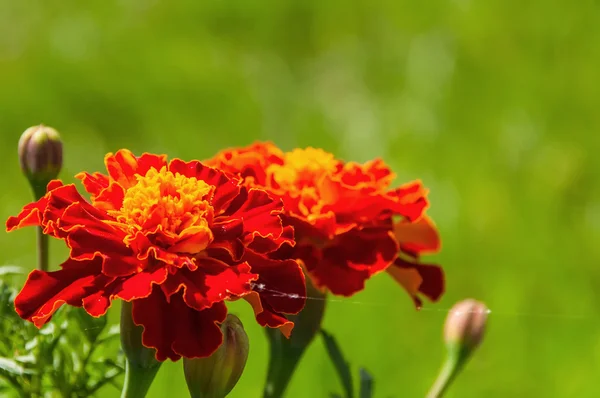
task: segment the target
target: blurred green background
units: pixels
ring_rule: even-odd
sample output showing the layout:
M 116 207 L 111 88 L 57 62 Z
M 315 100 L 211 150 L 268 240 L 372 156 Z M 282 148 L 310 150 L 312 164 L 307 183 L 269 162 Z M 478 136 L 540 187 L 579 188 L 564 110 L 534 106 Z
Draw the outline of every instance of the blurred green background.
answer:
M 23 129 L 42 122 L 58 129 L 64 138 L 65 164 L 61 176 L 68 181 L 80 170 L 102 170 L 104 153 L 126 147 L 136 152 L 158 152 L 188 160 L 209 157 L 224 147 L 248 144 L 255 140 L 272 140 L 285 149 L 310 145 L 324 148 L 343 158 L 361 161 L 382 156 L 398 173 L 398 182 L 421 178 L 430 189 L 431 213 L 443 237 L 443 252 L 429 259 L 444 265 L 447 275 L 447 292 L 441 301 L 417 313 L 406 293 L 384 274 L 371 279 L 364 292 L 350 298 L 329 302 L 324 326 L 337 336 L 356 373 L 360 365 L 369 369 L 376 379 L 376 397 L 424 397 L 444 357 L 440 331 L 448 309 L 459 299 L 473 297 L 485 301 L 492 310 L 487 339 L 447 397 L 600 397 L 600 385 L 593 381 L 600 372 L 600 189 L 598 174 L 600 167 L 600 6 L 598 1 L 563 2 L 499 0 L 398 1 L 234 0 L 208 1 L 108 0 L 103 2 L 0 0 L 0 164 L 3 176 L 0 197 L 0 220 L 15 215 L 31 196 L 18 167 L 15 147 Z M 289 388 L 288 397 L 327 397 L 329 392 L 342 391 L 320 340 L 310 348 Z M 266 372 L 267 344 L 248 307 L 237 303 L 231 309 L 241 316 L 251 339 L 251 354 L 245 373 L 231 397 L 260 397 Z M 34 267 L 34 228 L 0 235 L 1 262 Z M 149 397 L 186 397 L 180 362 L 163 366 Z M 55 266 L 67 256 L 62 242 L 53 241 L 52 258 Z M 107 389 L 104 395 L 118 397 L 117 389 Z M 118 309 L 113 307 L 110 316 L 117 319 Z

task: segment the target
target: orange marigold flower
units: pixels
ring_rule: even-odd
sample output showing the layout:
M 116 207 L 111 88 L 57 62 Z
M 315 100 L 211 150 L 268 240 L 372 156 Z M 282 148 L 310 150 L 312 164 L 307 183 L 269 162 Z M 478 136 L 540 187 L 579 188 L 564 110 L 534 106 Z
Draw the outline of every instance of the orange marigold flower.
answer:
M 276 327 L 289 336 L 293 325 L 283 314 L 297 314 L 304 306 L 305 285 L 303 272 L 295 260 L 268 258 L 268 254 L 284 245 L 294 246 L 293 231 L 282 223 L 282 201 L 271 197 L 263 190 L 243 186 L 241 180 L 196 161 L 186 162 L 175 158 L 168 163 L 165 155 L 144 154 L 138 158 L 126 149 L 105 157 L 108 174 L 82 172 L 77 176 L 91 195 L 91 202 L 83 198 L 73 185 L 63 185 L 58 179 L 49 183 L 46 195 L 38 201 L 27 205 L 18 216 L 8 218 L 7 231 L 26 226 L 42 226 L 44 233 L 64 240 L 70 249 L 69 259 L 55 272 L 32 271 L 15 301 L 16 310 L 21 317 L 41 327 L 63 303 L 82 307 L 91 315 L 97 317 L 105 314 L 115 297 L 132 302 L 133 322 L 144 327 L 142 341 L 145 346 L 156 349 L 157 361 L 210 356 L 224 339 L 218 325 L 226 319 L 227 311 L 224 301 L 245 298 L 253 307 L 258 321 L 262 326 Z M 262 294 L 264 287 L 284 293 L 285 297 Z
M 297 244 L 293 247 L 284 245 L 275 255 L 281 258 L 286 256 L 301 259 L 317 287 L 330 290 L 333 294 L 349 296 L 363 289 L 366 279 L 386 269 L 411 295 L 419 306 L 421 300 L 416 296 L 420 293 L 436 301 L 444 291 L 443 271 L 437 266 L 419 264 L 419 254 L 439 249 L 439 238 L 433 223 L 423 214 L 428 206 L 427 191 L 420 181 L 414 181 L 394 189 L 389 189 L 395 175 L 382 160 L 375 160 L 362 164 L 342 161 L 321 149 L 309 148 L 284 152 L 271 143 L 258 142 L 247 147 L 225 150 L 206 163 L 242 177 L 248 186 L 264 188 L 284 202 L 286 224 L 294 226 Z

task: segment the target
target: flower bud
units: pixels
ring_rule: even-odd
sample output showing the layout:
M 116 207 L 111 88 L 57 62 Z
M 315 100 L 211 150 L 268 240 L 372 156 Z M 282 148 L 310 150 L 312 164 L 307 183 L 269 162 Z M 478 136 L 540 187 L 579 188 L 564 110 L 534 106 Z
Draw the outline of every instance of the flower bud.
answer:
M 192 398 L 224 398 L 234 388 L 243 372 L 249 352 L 249 341 L 239 318 L 229 313 L 226 319 L 221 325 L 221 330 L 223 334 L 223 341 L 221 345 L 211 356 L 204 358 L 183 359 L 184 373 L 189 392 Z
M 487 320 L 487 316 L 490 312 L 486 305 L 473 299 L 468 299 L 457 303 L 452 308 L 446 320 L 444 328 L 444 339 L 448 350 L 446 360 L 435 382 L 427 395 L 427 398 L 441 398 L 453 382 L 460 373 L 470 356 L 482 341 Z
M 62 166 L 62 142 L 59 134 L 55 129 L 42 125 L 29 127 L 21 136 L 18 145 L 18 152 L 20 164 L 22 170 L 32 184 L 45 186 L 50 180 L 57 178 Z
M 450 351 L 453 351 L 461 357 L 467 357 L 472 351 L 478 347 L 483 337 L 489 311 L 485 304 L 472 299 L 468 299 L 455 304 L 452 308 L 446 320 L 444 331 L 445 341 Z
M 122 301 L 120 327 L 120 331 L 121 345 L 128 362 L 138 368 L 143 369 L 151 368 L 161 363 L 155 359 L 155 350 L 150 348 L 145 347 L 142 343 L 142 337 L 143 327 L 135 324 L 132 315 L 132 302 Z
M 125 398 L 132 397 L 145 397 L 162 363 L 156 360 L 155 355 L 155 350 L 145 347 L 142 343 L 142 339 L 143 327 L 135 324 L 133 320 L 132 306 L 132 302 L 122 301 L 120 327 L 120 333 L 121 345 L 126 358 L 126 365 L 125 378 L 121 397 Z

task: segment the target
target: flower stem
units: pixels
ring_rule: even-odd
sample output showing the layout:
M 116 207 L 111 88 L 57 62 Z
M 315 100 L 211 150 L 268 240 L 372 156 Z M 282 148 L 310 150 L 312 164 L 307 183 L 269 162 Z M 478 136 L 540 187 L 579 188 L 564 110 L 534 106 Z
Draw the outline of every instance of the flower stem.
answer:
M 37 244 L 38 264 L 37 269 L 43 271 L 48 271 L 49 263 L 49 237 L 43 233 L 43 229 L 41 226 L 37 228 Z M 44 196 L 46 192 L 46 186 L 42 184 L 32 183 L 32 187 L 34 195 L 35 200 L 38 200 Z
M 264 391 L 263 398 L 281 398 L 283 395 L 302 356 L 304 348 L 295 349 L 289 340 L 284 337 L 278 330 L 268 330 L 268 333 L 272 333 L 276 335 L 276 342 L 272 340 L 270 350 L 270 354 L 269 365 L 267 375 L 267 380 Z
M 299 314 L 289 315 L 288 319 L 294 322 L 294 328 L 289 340 L 278 329 L 265 328 L 269 342 L 270 354 L 267 378 L 263 395 L 264 398 L 281 398 L 289 384 L 298 365 L 304 353 L 320 330 L 326 303 L 326 295 L 315 287 L 309 278 L 306 278 L 307 296 L 315 299 L 307 301 L 305 307 Z
M 126 361 L 125 377 L 122 391 L 121 398 L 144 398 L 146 395 L 160 367 L 160 363 L 150 368 L 141 368 L 131 364 L 129 361 Z
M 49 255 L 49 241 L 48 236 L 43 233 L 43 228 L 38 226 L 37 231 L 37 242 L 38 264 L 38 269 L 42 271 L 48 271 Z
M 434 384 L 430 390 L 426 398 L 441 398 L 455 379 L 459 372 L 462 367 L 463 361 L 456 360 L 456 357 L 452 356 L 448 357 L 439 374 Z

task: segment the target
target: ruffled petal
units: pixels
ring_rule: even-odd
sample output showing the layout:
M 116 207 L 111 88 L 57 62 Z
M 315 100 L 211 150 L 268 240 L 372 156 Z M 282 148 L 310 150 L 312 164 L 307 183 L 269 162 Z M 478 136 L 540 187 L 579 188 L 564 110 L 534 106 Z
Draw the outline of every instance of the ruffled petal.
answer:
M 125 194 L 125 190 L 120 184 L 115 182 L 111 182 L 108 187 L 104 189 L 96 196 L 93 199 L 94 206 L 105 211 L 116 210 L 120 209 L 122 207 Z
M 159 155 L 144 153 L 140 157 L 136 157 L 131 151 L 125 149 L 121 149 L 114 154 L 110 153 L 105 156 L 105 163 L 109 176 L 123 188 L 127 188 L 137 183 L 136 173 L 143 176 L 152 168 L 158 170 L 167 165 L 166 159 L 166 155 Z
M 412 262 L 399 258 L 394 263 L 387 271 L 398 283 L 402 285 L 412 298 L 418 308 L 422 307 L 422 302 L 418 295 L 422 294 L 432 301 L 437 301 L 443 295 L 445 288 L 444 276 L 443 269 L 437 265 L 423 264 Z
M 420 219 L 413 223 L 403 220 L 394 225 L 394 233 L 403 251 L 415 254 L 433 253 L 439 251 L 441 247 L 441 242 L 439 234 L 434 223 L 429 217 L 425 215 Z
M 234 174 L 238 174 L 252 186 L 254 185 L 263 186 L 267 185 L 267 176 L 266 171 L 269 165 L 274 164 L 282 165 L 284 153 L 271 142 L 257 142 L 245 148 L 232 148 L 224 150 L 211 159 L 204 161 L 208 165 Z
M 257 189 L 251 189 L 247 190 L 243 188 L 240 193 L 232 203 L 227 211 L 223 216 L 233 219 L 238 219 L 243 220 L 243 234 L 242 239 L 252 248 L 263 253 L 270 252 L 275 250 L 285 243 L 293 243 L 292 230 L 288 227 L 285 231 L 281 218 L 277 216 L 283 213 L 283 202 L 278 199 L 272 199 L 266 191 Z
M 53 180 L 48 185 L 46 194 L 41 198 L 38 201 L 27 204 L 18 215 L 9 217 L 6 223 L 6 228 L 7 232 L 20 228 L 30 226 L 45 226 L 44 219 L 44 214 L 52 197 L 65 191 L 72 195 L 73 191 L 77 194 L 75 198 L 81 198 L 73 185 L 63 185 L 59 180 Z M 71 202 L 66 202 L 62 209 L 67 207 Z
M 144 346 L 156 349 L 156 360 L 161 361 L 168 359 L 175 361 L 183 356 L 187 358 L 208 357 L 219 347 L 223 340 L 219 325 L 226 319 L 227 309 L 223 302 L 216 303 L 210 308 L 200 311 L 195 310 L 187 306 L 181 294 L 172 295 L 168 302 L 160 288 L 155 287 L 153 292 L 149 297 L 133 301 L 132 313 L 134 322 L 144 327 L 142 342 Z
M 258 275 L 258 279 L 254 283 L 254 291 L 258 292 L 262 303 L 267 303 L 270 309 L 278 313 L 292 314 L 296 314 L 301 311 L 305 304 L 306 300 L 306 286 L 304 273 L 297 261 L 289 259 L 281 260 L 270 259 L 248 250 L 243 258 L 250 264 L 252 271 Z
M 329 210 L 334 212 L 337 217 L 337 222 L 341 224 L 353 222 L 363 224 L 374 220 L 388 218 L 394 215 L 400 215 L 412 221 L 416 220 L 421 217 L 428 204 L 426 197 L 427 191 L 419 181 L 412 182 L 390 192 L 378 191 L 379 186 L 353 187 L 348 186 L 341 181 L 339 176 L 334 175 L 323 179 L 320 184 L 321 199 L 324 203 L 323 211 Z
M 101 266 L 99 259 L 89 261 L 79 262 L 69 259 L 60 271 L 48 272 L 35 270 L 30 273 L 21 292 L 15 297 L 15 308 L 20 317 L 34 323 L 38 328 L 49 321 L 56 310 L 65 303 L 75 306 L 82 306 L 83 300 L 99 291 L 114 279 L 101 274 L 100 270 Z M 98 316 L 105 314 L 100 311 L 91 315 Z
M 240 187 L 238 179 L 230 177 L 221 171 L 208 166 L 198 161 L 185 162 L 179 159 L 173 159 L 169 164 L 169 171 L 183 175 L 189 178 L 195 178 L 215 187 L 214 195 L 210 204 L 215 208 L 217 215 L 220 210 L 225 210 L 229 203 L 240 193 Z
M 119 298 L 126 301 L 130 301 L 148 297 L 151 293 L 154 285 L 161 285 L 166 281 L 168 274 L 167 268 L 163 267 L 156 267 L 144 270 L 136 274 L 126 278 L 113 278 L 113 281 L 95 293 L 83 299 L 83 307 L 90 315 L 97 316 L 97 314 L 104 314 L 109 307 L 114 298 Z
M 364 288 L 365 281 L 373 275 L 389 267 L 397 256 L 399 246 L 391 232 L 385 228 L 366 228 L 362 230 L 353 230 L 337 238 L 332 245 L 325 247 L 322 251 L 322 257 L 312 264 L 310 259 L 303 259 L 317 287 L 326 287 L 334 294 L 350 296 Z
M 248 263 L 243 263 L 236 265 L 230 265 L 211 258 L 204 258 L 199 260 L 199 269 L 195 271 L 183 269 L 170 276 L 163 285 L 162 289 L 168 301 L 175 293 L 182 291 L 184 300 L 187 306 L 199 311 L 210 307 L 215 303 L 245 295 L 251 291 L 251 283 L 257 279 L 258 275 L 251 273 Z
M 262 327 L 278 328 L 285 337 L 289 338 L 294 327 L 294 323 L 286 318 L 285 316 L 273 310 L 268 303 L 262 300 L 260 294 L 256 292 L 253 292 L 243 297 L 252 307 L 257 321 Z
M 79 179 L 82 183 L 86 191 L 91 194 L 93 198 L 98 195 L 101 191 L 109 186 L 110 180 L 108 176 L 101 173 L 97 172 L 91 174 L 86 172 L 82 172 L 75 175 L 75 178 Z

